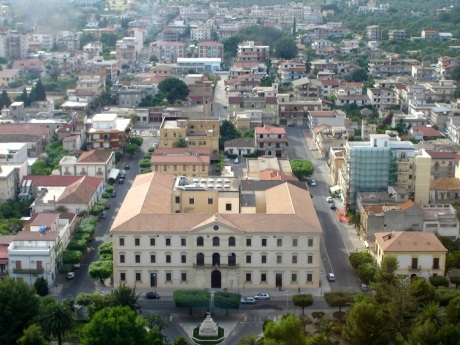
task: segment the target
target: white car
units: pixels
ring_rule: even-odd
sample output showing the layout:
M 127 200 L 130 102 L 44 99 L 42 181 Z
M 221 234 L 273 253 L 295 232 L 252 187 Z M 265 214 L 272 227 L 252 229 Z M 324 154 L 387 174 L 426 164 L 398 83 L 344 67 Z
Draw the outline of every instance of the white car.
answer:
M 67 279 L 70 280 L 74 279 L 75 275 L 75 272 L 68 272 L 67 275 Z
M 255 304 L 256 302 L 256 300 L 252 297 L 243 297 L 245 298 L 241 298 L 241 304 Z
M 334 273 L 328 273 L 327 276 L 327 280 L 330 282 L 335 282 L 336 278 L 335 280 L 335 276 Z
M 255 294 L 254 299 L 259 300 L 269 300 L 270 298 L 270 294 L 268 293 L 260 293 L 256 295 Z
M 333 201 L 333 198 L 329 196 L 329 197 L 326 198 L 326 201 L 329 203 L 333 203 L 334 199 Z

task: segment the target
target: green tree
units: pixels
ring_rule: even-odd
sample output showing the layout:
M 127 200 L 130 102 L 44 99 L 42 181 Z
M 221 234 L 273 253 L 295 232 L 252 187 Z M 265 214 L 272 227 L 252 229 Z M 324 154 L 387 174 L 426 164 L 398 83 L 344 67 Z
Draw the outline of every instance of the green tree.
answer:
M 304 310 L 306 308 L 312 305 L 313 305 L 314 299 L 313 300 L 313 295 L 309 294 L 297 294 L 292 297 L 292 302 L 294 306 L 302 308 L 302 315 L 305 315 Z
M 460 65 L 458 65 L 454 67 L 452 71 L 451 78 L 451 79 L 457 81 L 455 82 L 459 82 L 460 80 Z
M 243 338 L 239 340 L 238 345 L 263 345 L 263 338 L 259 336 L 255 335 L 248 335 Z
M 122 283 L 120 286 L 114 289 L 112 293 L 113 295 L 113 300 L 114 306 L 128 307 L 135 312 L 140 311 L 141 307 L 138 301 L 140 294 L 136 294 L 135 288 L 128 287 Z
M 156 329 L 160 331 L 160 332 L 164 329 L 168 327 L 168 323 L 164 318 L 159 315 L 154 313 L 151 313 L 144 317 L 147 322 L 150 329 Z
M 111 277 L 113 272 L 113 262 L 108 260 L 102 260 L 93 262 L 89 265 L 88 272 L 90 278 L 95 279 L 99 279 L 102 284 L 106 278 L 107 279 Z
M 210 302 L 210 295 L 209 291 L 191 289 L 189 290 L 177 290 L 173 292 L 173 297 L 176 308 L 189 308 L 189 314 L 192 315 L 192 308 L 203 307 L 208 307 Z
M 143 142 L 143 138 L 139 136 L 135 136 L 131 138 L 130 141 L 131 144 L 135 144 L 139 146 L 140 147 L 142 146 Z
M 309 160 L 295 159 L 290 162 L 291 166 L 292 172 L 294 176 L 301 180 L 308 177 L 312 175 L 314 171 L 314 169 L 313 165 Z
M 263 331 L 264 335 L 264 344 L 291 345 L 305 345 L 305 336 L 301 326 L 301 322 L 299 318 L 291 314 L 287 314 L 278 322 L 271 322 L 266 324 Z
M 134 154 L 139 150 L 139 146 L 135 144 L 128 144 L 125 149 L 125 153 L 129 155 L 133 155 Z
M 31 324 L 34 318 L 38 313 L 39 307 L 39 299 L 34 290 L 22 281 L 16 281 L 8 277 L 0 279 L 0 343 L 6 345 L 15 344 L 18 338 L 23 334 L 23 330 Z
M 350 76 L 351 74 L 351 80 L 354 82 L 363 82 L 367 80 L 368 79 L 368 75 L 367 71 L 363 68 L 356 68 L 352 70 Z
M 42 326 L 46 334 L 51 335 L 49 336 L 57 337 L 59 345 L 62 345 L 62 341 L 64 336 L 71 331 L 75 320 L 73 311 L 67 306 L 61 302 L 56 302 L 54 301 L 44 307 L 44 310 L 41 316 L 41 320 Z
M 366 263 L 374 263 L 374 260 L 371 254 L 367 252 L 353 252 L 349 255 L 349 259 L 350 263 L 354 269 L 358 269 L 359 266 Z
M 3 107 L 9 108 L 10 104 L 11 106 L 11 101 L 6 91 L 7 90 L 3 90 L 0 100 L 1 100 L 1 105 L 2 103 Z
M 412 299 L 414 309 L 418 309 L 420 305 L 428 304 L 429 302 L 434 301 L 435 295 L 435 288 L 430 284 L 422 277 L 419 277 L 412 280 L 408 287 L 408 291 Z
M 454 284 L 456 289 L 457 289 L 459 285 L 460 287 L 460 276 L 451 276 L 449 279 L 449 281 L 453 284 Z
M 446 277 L 442 276 L 430 276 L 429 279 L 430 284 L 434 286 L 436 290 L 439 286 L 448 287 L 449 283 L 449 281 Z
M 359 266 L 357 270 L 357 274 L 359 278 L 363 283 L 368 284 L 373 281 L 374 281 L 377 270 L 374 263 L 364 263 Z
M 49 345 L 49 343 L 45 338 L 42 330 L 40 326 L 36 324 L 31 324 L 29 327 L 24 330 L 24 335 L 20 338 L 18 339 L 17 344 L 20 345 Z
M 231 122 L 227 120 L 223 120 L 220 126 L 220 130 L 219 147 L 222 152 L 224 149 L 224 143 L 229 140 L 232 140 L 237 138 L 241 138 L 241 133 L 240 131 L 236 129 L 235 125 Z
M 89 323 L 85 325 L 82 331 L 80 341 L 80 345 L 130 345 L 147 344 L 147 333 L 145 320 L 134 312 L 128 307 L 115 307 L 100 310 L 94 315 Z
M 460 321 L 460 296 L 451 300 L 447 306 L 445 310 L 446 315 L 448 322 L 454 324 L 458 324 Z
M 298 53 L 298 48 L 294 37 L 284 37 L 274 42 L 273 47 L 273 56 L 288 60 L 292 59 L 297 57 Z
M 214 297 L 214 303 L 215 307 L 219 308 L 226 309 L 226 314 L 228 317 L 228 310 L 231 309 L 239 309 L 240 305 L 241 295 L 236 293 L 224 292 L 215 292 Z
M 113 243 L 112 241 L 108 241 L 101 244 L 98 249 L 98 252 L 100 256 L 103 255 L 109 255 L 113 257 Z
M 82 255 L 81 251 L 73 250 L 67 250 L 67 249 L 63 252 L 62 259 L 64 264 L 68 264 L 72 265 L 81 262 Z
M 430 301 L 422 306 L 418 311 L 415 317 L 413 322 L 415 326 L 420 326 L 424 324 L 428 323 L 434 326 L 436 330 L 437 330 L 446 323 L 446 314 L 442 308 L 440 307 L 439 303 L 434 301 Z
M 15 101 L 23 102 L 25 107 L 31 106 L 30 105 L 30 104 L 26 88 L 24 87 L 21 95 L 16 97 Z
M 343 307 L 351 305 L 354 299 L 355 294 L 350 292 L 336 291 L 338 292 L 325 292 L 324 297 L 326 302 L 330 307 L 334 307 L 339 308 L 339 313 Z
M 46 296 L 48 293 L 48 286 L 47 281 L 42 277 L 38 277 L 40 278 L 37 278 L 34 284 L 34 287 L 38 295 L 42 296 Z
M 184 148 L 188 147 L 188 142 L 184 138 L 180 138 L 174 142 L 173 143 L 173 147 L 176 148 Z
M 187 100 L 189 94 L 189 90 L 187 85 L 181 80 L 177 78 L 168 78 L 158 83 L 158 90 L 163 93 L 170 104 L 174 104 L 176 100 L 183 100 L 183 101 Z
M 38 79 L 38 80 L 33 88 L 34 90 L 34 99 L 31 100 L 31 102 L 36 101 L 45 101 L 46 99 L 46 93 L 42 82 L 41 79 Z
M 369 344 L 378 345 L 380 344 L 387 345 L 390 340 L 389 334 L 384 313 L 374 304 L 366 301 L 362 301 L 354 304 L 348 313 L 345 325 L 342 331 L 342 336 L 348 343 L 356 345 L 365 345 Z

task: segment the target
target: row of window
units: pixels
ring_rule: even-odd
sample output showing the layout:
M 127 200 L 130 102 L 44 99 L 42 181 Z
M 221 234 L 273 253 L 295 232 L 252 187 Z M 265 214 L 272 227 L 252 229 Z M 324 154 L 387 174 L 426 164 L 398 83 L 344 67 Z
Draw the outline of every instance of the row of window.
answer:
M 253 283 L 253 273 L 244 273 L 244 283 Z M 172 283 L 172 272 L 165 272 L 165 283 Z M 187 272 L 180 272 L 180 283 L 187 283 Z M 135 282 L 142 282 L 142 272 L 135 272 Z M 267 283 L 267 273 L 260 273 L 260 283 Z M 291 283 L 298 283 L 298 273 L 291 273 Z M 120 272 L 120 282 L 126 282 L 126 272 Z M 307 272 L 307 283 L 313 283 L 313 274 Z M 158 282 L 156 282 L 152 285 L 154 285 Z
M 196 266 L 205 266 L 204 254 L 199 252 L 196 256 Z M 220 254 L 215 252 L 212 256 L 212 266 L 220 266 Z M 236 256 L 233 252 L 231 255 L 228 255 L 228 266 L 236 266 Z M 283 264 L 283 254 L 276 254 L 276 264 Z M 291 264 L 298 264 L 298 254 L 291 254 Z M 165 257 L 165 263 L 172 263 L 172 254 L 166 252 Z M 268 254 L 261 254 L 261 258 L 260 263 L 265 264 L 268 262 Z M 135 263 L 141 263 L 141 254 L 135 252 L 134 257 Z M 253 255 L 248 253 L 245 257 L 246 264 L 251 264 Z M 187 254 L 180 254 L 180 263 L 187 263 Z M 123 253 L 119 255 L 119 263 L 125 263 L 126 256 L 127 255 Z M 150 263 L 156 263 L 156 254 L 150 254 Z M 307 255 L 307 264 L 313 264 L 313 255 Z
M 217 235 L 212 238 L 212 246 L 216 247 L 220 246 L 220 239 Z M 236 246 L 236 240 L 233 236 L 228 238 L 228 246 L 232 247 Z M 198 246 L 204 246 L 204 237 L 198 236 L 196 244 Z M 283 238 L 276 238 L 276 247 L 283 247 Z M 268 238 L 261 238 L 261 247 L 267 247 L 268 242 Z M 251 247 L 253 242 L 251 238 L 246 238 L 246 247 Z M 140 246 L 140 238 L 135 236 L 134 241 L 134 246 Z M 293 237 L 292 242 L 292 247 L 298 247 L 298 239 Z M 156 238 L 150 237 L 150 246 L 156 246 Z M 125 246 L 125 238 L 121 237 L 119 240 L 119 246 Z M 165 240 L 165 246 L 171 246 L 171 238 L 167 237 Z M 181 246 L 186 246 L 187 244 L 186 238 L 180 238 Z M 313 247 L 314 242 L 313 239 L 308 239 L 307 244 L 308 247 Z
M 173 171 L 176 172 L 178 171 L 178 167 L 175 163 L 173 166 Z M 168 165 L 163 165 L 163 171 L 168 171 Z M 192 171 L 197 171 L 197 165 L 192 165 Z M 206 165 L 201 165 L 201 171 L 206 171 Z M 160 171 L 159 165 L 155 165 L 155 170 L 156 172 Z M 186 165 L 182 165 L 182 171 L 184 171 L 185 172 L 187 170 Z

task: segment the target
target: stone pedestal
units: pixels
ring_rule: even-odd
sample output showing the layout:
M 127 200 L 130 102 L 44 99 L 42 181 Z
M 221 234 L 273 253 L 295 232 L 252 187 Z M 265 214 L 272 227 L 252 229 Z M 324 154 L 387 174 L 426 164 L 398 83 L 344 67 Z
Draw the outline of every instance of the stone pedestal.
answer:
M 212 316 L 208 313 L 205 319 L 201 324 L 199 328 L 199 335 L 202 336 L 207 336 L 209 337 L 218 336 L 218 327 L 211 317 Z

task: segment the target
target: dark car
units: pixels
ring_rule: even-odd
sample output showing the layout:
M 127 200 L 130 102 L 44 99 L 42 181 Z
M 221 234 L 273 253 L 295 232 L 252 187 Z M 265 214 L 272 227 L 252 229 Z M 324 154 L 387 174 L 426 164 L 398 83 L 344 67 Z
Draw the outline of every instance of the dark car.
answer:
M 121 177 L 120 177 L 118 181 L 119 184 L 124 184 L 125 178 Z
M 335 210 L 336 209 L 336 205 L 333 203 L 332 203 L 329 205 L 330 209 Z
M 361 291 L 366 292 L 370 289 L 369 288 L 367 284 L 362 284 L 360 285 Z
M 147 292 L 145 298 L 148 299 L 160 299 L 159 293 L 158 295 L 156 292 Z
M 114 191 L 111 193 L 111 197 L 114 198 L 116 197 L 116 191 Z
M 129 170 L 130 168 L 130 164 L 126 164 L 124 167 L 124 170 Z
M 104 206 L 105 211 L 106 210 L 109 210 L 110 208 L 110 204 L 106 203 Z

